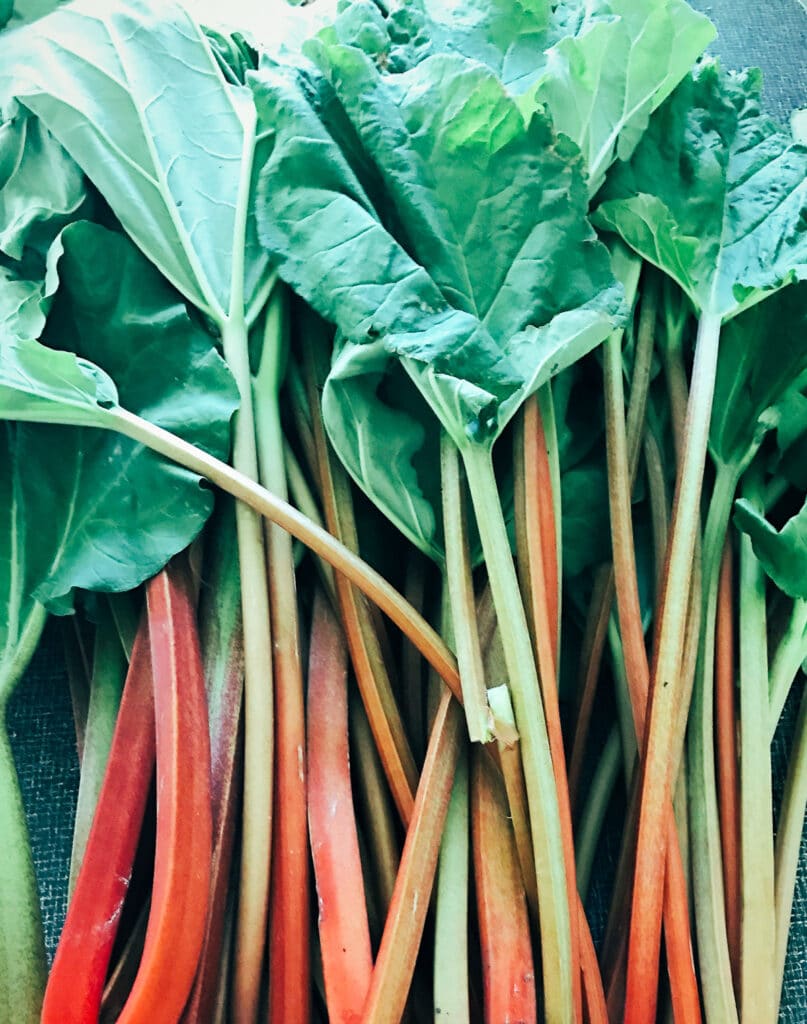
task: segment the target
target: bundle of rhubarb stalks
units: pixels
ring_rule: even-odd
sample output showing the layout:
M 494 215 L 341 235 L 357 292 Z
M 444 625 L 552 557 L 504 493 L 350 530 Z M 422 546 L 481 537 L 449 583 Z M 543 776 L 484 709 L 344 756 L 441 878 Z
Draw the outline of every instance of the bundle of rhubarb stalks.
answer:
M 758 72 L 731 73 L 704 55 L 715 29 L 682 0 L 348 0 L 253 12 L 249 25 L 206 27 L 173 0 L 78 0 L 28 24 L 21 3 L 0 35 L 0 704 L 5 709 L 51 616 L 62 617 L 81 770 L 65 923 L 48 968 L 25 815 L 5 727 L 0 733 L 0 1019 L 8 1022 L 166 1024 L 429 1021 L 766 1024 L 777 1021 L 807 790 L 807 701 L 802 696 L 807 639 L 807 145 L 762 113 Z M 783 801 L 773 817 L 771 741 L 785 707 L 795 723 Z M 607 925 L 586 913 L 593 875 L 612 893 Z

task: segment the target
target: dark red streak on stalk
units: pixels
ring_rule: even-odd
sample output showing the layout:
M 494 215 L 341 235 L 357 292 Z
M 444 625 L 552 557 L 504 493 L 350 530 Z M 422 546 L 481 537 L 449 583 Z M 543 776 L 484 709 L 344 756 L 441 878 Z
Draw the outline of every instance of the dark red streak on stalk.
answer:
M 98 1018 L 106 975 L 130 878 L 154 770 L 155 750 L 154 697 L 148 627 L 144 617 L 135 642 L 103 783 L 80 871 L 49 978 L 42 1013 L 42 1024 L 95 1024 Z
M 194 604 L 184 576 L 184 567 L 174 562 L 147 585 L 147 604 L 155 702 L 157 766 L 157 827 L 153 894 L 142 960 L 130 995 L 119 1017 L 119 1024 L 174 1024 L 180 1017 L 195 976 L 204 937 L 210 886 L 212 832 L 209 728 L 204 681 Z
M 733 978 L 739 991 L 741 924 L 740 818 L 734 682 L 734 631 L 732 589 L 733 582 L 731 541 L 729 537 L 724 548 L 719 584 L 716 625 L 715 668 L 715 690 L 718 787 L 727 937 Z
M 315 599 L 311 636 L 308 683 L 308 819 L 319 906 L 318 923 L 328 1018 L 332 1024 L 357 1024 L 371 983 L 373 965 L 363 877 L 350 776 L 348 737 L 347 655 L 346 638 L 320 592 Z

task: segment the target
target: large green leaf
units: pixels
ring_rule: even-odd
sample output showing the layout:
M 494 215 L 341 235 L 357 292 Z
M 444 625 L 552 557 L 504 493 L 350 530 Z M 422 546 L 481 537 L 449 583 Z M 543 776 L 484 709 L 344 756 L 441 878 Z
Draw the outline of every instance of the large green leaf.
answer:
M 807 281 L 784 289 L 731 320 L 723 329 L 717 368 L 715 399 L 710 431 L 710 448 L 716 461 L 736 466 L 738 471 L 749 462 L 766 432 L 777 424 L 779 413 L 776 407 L 797 376 L 807 368 Z
M 629 163 L 615 165 L 604 190 L 595 223 L 619 233 L 639 254 L 675 278 L 700 311 L 727 318 L 807 272 L 807 147 L 794 143 L 789 133 L 760 113 L 760 73 L 726 74 L 715 63 L 705 65 L 695 78 L 688 77 L 656 115 Z
M 131 237 L 181 293 L 220 324 L 261 300 L 268 273 L 267 259 L 256 241 L 249 206 L 253 157 L 256 144 L 256 117 L 249 90 L 226 84 L 205 35 L 179 4 L 129 0 L 100 5 L 88 0 L 79 0 L 27 28 L 0 38 L 0 93 L 14 95 L 46 125 L 98 187 Z
M 191 321 L 180 298 L 125 237 L 87 223 L 76 223 L 63 231 L 57 268 L 61 285 L 48 325 L 48 336 L 78 353 L 58 351 L 33 341 L 10 340 L 3 345 L 0 366 L 0 417 L 33 421 L 17 425 L 10 437 L 6 460 L 17 472 L 18 518 L 24 515 L 27 535 L 34 540 L 18 553 L 25 565 L 26 597 L 34 597 L 59 613 L 71 608 L 73 589 L 126 590 L 152 575 L 199 532 L 212 508 L 212 495 L 193 474 L 168 463 L 141 446 L 106 430 L 73 428 L 64 423 L 111 426 L 110 412 L 118 403 L 221 457 L 229 447 L 229 421 L 236 404 L 235 388 L 208 335 Z
M 386 24 L 371 0 L 355 0 L 343 12 L 334 29 L 337 36 L 379 56 L 393 71 L 402 71 L 431 55 L 449 52 L 462 54 L 491 68 L 511 93 L 520 96 L 520 104 L 528 117 L 540 104 L 549 108 L 556 129 L 570 136 L 584 152 L 590 177 L 590 193 L 597 191 L 612 160 L 629 156 L 645 128 L 650 114 L 665 100 L 714 37 L 716 31 L 707 18 L 691 9 L 683 0 L 600 0 L 554 4 L 541 0 L 516 3 L 506 0 L 429 0 L 392 4 Z
M 372 201 L 336 138 L 328 132 L 304 80 L 284 69 L 265 69 L 253 80 L 259 110 L 275 130 L 273 151 L 260 180 L 258 216 L 262 237 L 287 281 L 341 331 L 342 340 L 334 360 L 340 369 L 326 383 L 326 420 L 333 445 L 355 474 L 362 461 L 355 432 L 345 430 L 359 388 L 367 411 L 373 407 L 384 355 L 398 358 L 457 445 L 492 444 L 525 396 L 601 341 L 622 315 L 621 293 L 612 276 L 608 256 L 585 219 L 586 195 L 582 162 L 574 145 L 553 134 L 546 118 L 536 114 L 527 125 L 516 104 L 490 70 L 458 56 L 433 56 L 400 75 L 382 74 L 364 50 L 320 37 L 309 52 L 326 74 L 375 174 Z M 423 515 L 384 507 L 422 548 Z
M 735 503 L 735 521 L 739 528 L 751 537 L 754 551 L 767 573 L 780 589 L 793 598 L 807 599 L 807 499 L 798 513 L 791 517 L 779 531 L 767 521 L 749 501 L 741 499 Z

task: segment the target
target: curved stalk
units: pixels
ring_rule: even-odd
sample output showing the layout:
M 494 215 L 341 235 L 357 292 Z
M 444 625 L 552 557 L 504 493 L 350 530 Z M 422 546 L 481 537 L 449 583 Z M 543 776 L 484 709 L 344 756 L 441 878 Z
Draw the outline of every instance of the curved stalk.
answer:
M 208 480 L 298 539 L 342 574 L 381 609 L 416 647 L 459 699 L 461 691 L 455 659 L 435 630 L 401 596 L 383 577 L 348 548 L 293 507 L 230 466 L 169 432 L 123 409 L 116 409 L 110 413 L 111 425 L 121 433 L 144 444 L 158 453 Z

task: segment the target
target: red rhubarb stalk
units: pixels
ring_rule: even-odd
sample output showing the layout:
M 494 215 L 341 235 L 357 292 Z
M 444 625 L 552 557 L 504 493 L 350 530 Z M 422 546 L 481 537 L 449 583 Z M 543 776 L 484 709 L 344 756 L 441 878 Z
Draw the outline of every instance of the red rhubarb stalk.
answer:
M 211 535 L 209 565 L 205 564 L 199 611 L 200 638 L 209 712 L 211 747 L 211 793 L 213 838 L 209 908 L 199 967 L 183 1018 L 183 1024 L 206 1024 L 213 1019 L 220 985 L 227 987 L 220 975 L 229 894 L 232 890 L 231 871 L 236 827 L 243 782 L 243 730 L 241 726 L 244 668 L 243 635 L 241 625 L 241 592 L 233 506 L 228 505 L 228 511 Z
M 48 982 L 42 1016 L 42 1024 L 92 1024 L 97 1021 L 107 971 L 129 882 L 154 769 L 155 747 L 154 695 L 148 628 L 144 618 L 135 643 L 101 790 L 83 859 Z
M 334 1024 L 354 1024 L 359 1021 L 370 983 L 373 966 L 363 878 L 351 785 L 348 743 L 347 651 L 342 632 L 321 593 L 315 599 L 310 648 L 307 703 L 308 719 L 308 816 L 319 909 L 318 923 L 328 1018 Z
M 142 960 L 131 992 L 119 1018 L 119 1024 L 169 1024 L 179 1019 L 191 989 L 203 942 L 209 895 L 212 833 L 210 781 L 210 745 L 207 706 L 194 603 L 182 568 L 175 563 L 147 584 L 147 602 L 150 647 L 154 682 L 157 768 L 157 825 L 153 893 Z
M 525 893 L 513 836 L 508 819 L 508 810 L 504 788 L 487 757 L 478 749 L 474 749 L 472 762 L 471 805 L 474 868 L 484 991 L 485 1024 L 498 1024 L 503 1021 L 535 1022 L 537 1018 L 535 974 Z
M 718 789 L 727 938 L 735 989 L 739 988 L 741 925 L 740 835 L 738 757 L 736 737 L 733 606 L 732 589 L 732 560 L 731 539 L 727 538 L 724 549 L 719 583 L 716 624 L 715 659 L 716 726 Z
M 444 687 L 435 717 L 391 904 L 374 970 L 370 990 L 361 1016 L 362 1024 L 398 1024 L 404 1011 L 431 896 L 440 845 L 440 838 L 449 803 L 464 721 L 463 710 Z

